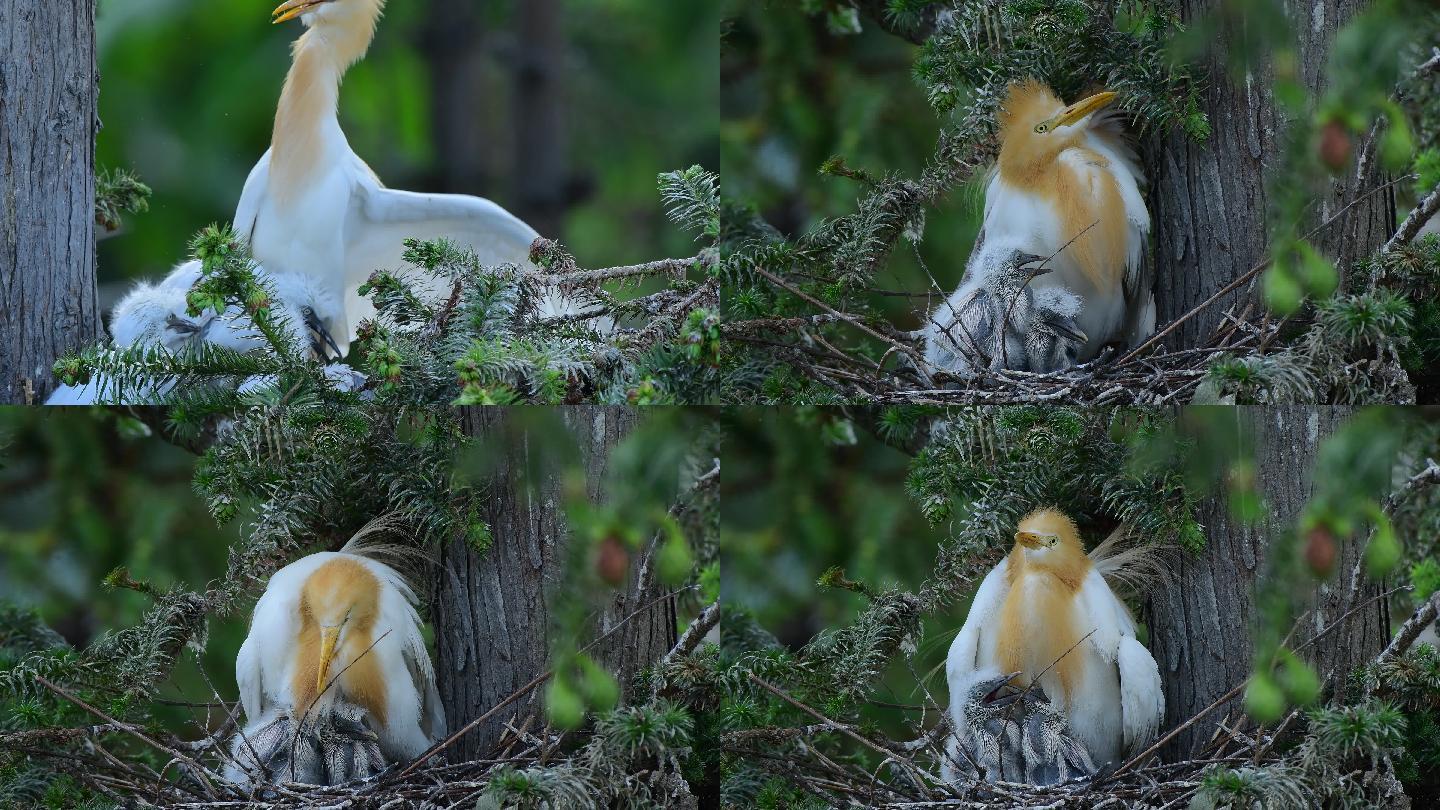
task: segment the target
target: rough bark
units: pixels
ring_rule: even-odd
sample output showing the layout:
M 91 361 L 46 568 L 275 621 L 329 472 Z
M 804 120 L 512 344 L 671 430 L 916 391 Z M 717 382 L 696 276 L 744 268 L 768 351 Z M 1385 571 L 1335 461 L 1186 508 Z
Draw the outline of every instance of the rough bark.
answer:
M 553 238 L 561 238 L 562 217 L 566 203 L 568 178 L 565 149 L 563 72 L 566 46 L 562 24 L 562 11 L 558 0 L 526 0 L 517 6 L 517 41 L 525 44 L 514 60 L 514 138 L 515 154 L 512 183 L 518 208 L 516 213 L 540 233 Z
M 1198 556 L 1185 556 L 1176 567 L 1175 582 L 1183 584 L 1154 594 L 1149 599 L 1152 652 L 1160 667 L 1167 710 L 1162 728 L 1173 728 L 1205 709 L 1247 678 L 1251 670 L 1252 645 L 1251 630 L 1256 620 L 1255 586 L 1266 574 L 1266 564 L 1276 543 L 1297 541 L 1287 532 L 1312 492 L 1311 474 L 1319 444 L 1345 420 L 1349 410 L 1324 406 L 1236 407 L 1235 416 L 1253 436 L 1257 479 L 1265 501 L 1266 520 L 1254 527 L 1235 520 L 1223 495 L 1202 502 L 1198 518 L 1206 528 L 1207 546 Z M 1383 600 L 1357 611 L 1305 653 L 1330 688 L 1340 684 L 1351 669 L 1374 658 L 1387 642 L 1388 611 Z M 1373 584 L 1362 584 L 1358 599 L 1347 598 L 1348 574 L 1363 554 L 1364 535 L 1341 544 L 1334 580 L 1316 587 L 1298 621 L 1291 647 L 1299 645 L 1380 590 Z M 1179 734 L 1162 753 L 1171 760 L 1188 756 L 1205 743 L 1228 713 L 1233 726 L 1244 709 L 1238 697 Z
M 480 715 L 549 667 L 552 586 L 568 552 L 559 470 L 543 470 L 529 491 L 519 481 L 519 472 L 532 466 L 530 443 L 523 440 L 500 460 L 489 482 L 483 513 L 494 538 L 490 549 L 478 554 L 460 537 L 449 542 L 443 550 L 433 620 L 436 631 L 438 685 L 452 730 Z M 618 633 L 592 653 L 626 687 L 637 672 L 656 661 L 676 643 L 673 605 L 662 603 L 636 616 Z M 600 487 L 611 450 L 639 423 L 641 417 L 629 409 L 578 405 L 559 410 L 580 447 L 588 495 L 602 498 Z M 641 569 L 649 556 L 635 555 L 626 589 L 601 609 L 594 625 L 598 635 L 663 593 L 653 579 L 641 585 Z M 499 738 L 506 721 L 519 726 L 525 717 L 539 711 L 541 688 L 457 742 L 455 756 L 484 757 Z M 504 408 L 468 408 L 463 416 L 467 434 L 482 440 L 502 434 L 511 415 Z
M 95 340 L 101 331 L 95 276 L 94 215 L 94 143 L 97 127 L 97 76 L 94 33 L 94 0 L 0 0 L 0 179 L 0 328 L 0 404 L 41 402 L 55 386 L 51 368 L 58 356 Z
M 1146 159 L 1153 184 L 1151 202 L 1155 241 L 1157 324 L 1165 324 L 1183 315 L 1265 258 L 1269 224 L 1265 183 L 1271 180 L 1283 153 L 1285 124 L 1272 96 L 1273 77 L 1268 70 L 1239 85 L 1231 81 L 1226 71 L 1227 36 L 1222 33 L 1201 68 L 1206 87 L 1200 102 L 1212 125 L 1212 137 L 1198 144 L 1178 130 L 1150 142 Z M 1367 4 L 1366 0 L 1291 0 L 1287 5 L 1298 40 L 1297 58 L 1300 76 L 1313 100 L 1326 85 L 1323 61 L 1337 30 Z M 1315 240 L 1318 248 L 1344 267 L 1380 247 L 1394 228 L 1394 195 L 1387 191 L 1373 195 L 1350 210 L 1345 219 Z M 1383 183 L 1383 178 L 1372 156 L 1359 178 L 1353 167 L 1336 178 L 1310 218 L 1313 226 Z M 1248 285 L 1224 297 L 1181 326 L 1166 339 L 1172 349 L 1201 346 L 1221 322 L 1226 309 L 1245 300 Z M 1180 0 L 1181 19 L 1192 21 L 1210 12 L 1221 0 Z

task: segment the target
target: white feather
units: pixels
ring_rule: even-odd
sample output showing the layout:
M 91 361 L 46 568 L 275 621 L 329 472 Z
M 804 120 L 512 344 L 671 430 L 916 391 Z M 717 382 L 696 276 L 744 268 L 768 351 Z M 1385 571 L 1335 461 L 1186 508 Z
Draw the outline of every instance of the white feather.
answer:
M 946 661 L 946 677 L 949 696 L 949 711 L 953 729 L 960 729 L 966 725 L 963 710 L 970 686 L 985 672 L 996 671 L 992 663 L 979 664 L 979 640 L 982 627 L 989 623 L 1002 604 L 1006 590 L 1005 579 L 1008 562 L 1006 558 L 986 575 L 972 600 L 966 620 L 950 647 Z M 942 764 L 942 776 L 947 782 L 955 779 L 954 765 L 948 761 Z
M 1134 636 L 1125 636 L 1120 639 L 1117 658 L 1121 689 L 1121 710 L 1125 752 L 1132 755 L 1137 753 L 1156 736 L 1164 713 L 1164 700 L 1158 667 L 1152 655 Z

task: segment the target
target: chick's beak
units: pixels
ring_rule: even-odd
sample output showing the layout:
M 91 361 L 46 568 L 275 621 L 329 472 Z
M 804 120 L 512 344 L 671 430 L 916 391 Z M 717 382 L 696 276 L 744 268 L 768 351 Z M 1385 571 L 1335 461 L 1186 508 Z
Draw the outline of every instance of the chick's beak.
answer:
M 321 640 L 320 662 L 317 668 L 316 683 L 316 691 L 317 695 L 325 689 L 329 666 L 334 656 L 340 628 L 336 626 L 322 626 L 320 630 Z
M 1061 336 L 1081 344 L 1088 342 L 1088 336 L 1078 326 L 1073 319 L 1067 318 L 1062 318 L 1052 321 L 1051 325 L 1055 332 Z
M 1091 96 L 1067 107 L 1055 120 L 1055 126 L 1067 126 L 1112 103 L 1117 97 L 1117 92 L 1105 91 Z
M 333 0 L 287 0 L 272 11 L 272 24 L 278 24 L 288 21 L 305 13 L 314 7 Z
M 1041 266 L 1051 257 L 1025 253 L 1018 254 L 1018 267 L 1028 270 L 1034 276 L 1050 273 L 1052 268 Z

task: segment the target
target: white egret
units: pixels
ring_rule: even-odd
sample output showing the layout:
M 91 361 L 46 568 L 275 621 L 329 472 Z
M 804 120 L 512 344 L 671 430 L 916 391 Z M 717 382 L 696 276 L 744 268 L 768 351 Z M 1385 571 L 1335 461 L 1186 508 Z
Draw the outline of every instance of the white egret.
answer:
M 1001 149 L 986 189 L 981 245 L 998 243 L 1034 254 L 1053 256 L 1045 265 L 1055 271 L 1033 281 L 1035 289 L 1062 287 L 1083 301 L 1076 324 L 1087 337 L 1077 356 L 1080 361 L 1092 360 L 1106 344 L 1134 345 L 1154 331 L 1154 297 L 1141 271 L 1150 218 L 1140 191 L 1144 176 L 1116 118 L 1103 109 L 1117 98 L 1114 92 L 1101 92 L 1067 106 L 1043 83 L 1027 81 L 1010 86 L 999 117 Z
M 1073 521 L 1056 509 L 1039 509 L 1025 517 L 1018 526 L 1013 551 L 986 576 L 974 598 L 964 624 L 948 652 L 946 670 L 951 696 L 950 716 L 958 729 L 966 722 L 965 711 L 977 671 L 1017 672 L 1017 686 L 1038 685 L 1047 699 L 1065 715 L 1071 736 L 1082 743 L 1095 766 L 1117 761 L 1122 755 L 1135 753 L 1157 732 L 1164 706 L 1158 667 L 1147 649 L 1136 639 L 1134 620 L 1104 579 L 1121 571 L 1130 553 L 1110 554 L 1111 543 L 1104 543 L 1087 557 Z
M 273 727 L 278 720 L 296 725 L 347 714 L 352 706 L 363 711 L 363 723 L 376 734 L 379 750 L 392 762 L 412 760 L 444 735 L 446 724 L 411 587 L 397 570 L 367 555 L 358 542 L 364 530 L 337 552 L 321 552 L 304 557 L 275 572 L 255 607 L 248 635 L 237 656 L 236 675 L 247 726 L 231 749 L 242 752 L 245 735 Z
M 530 226 L 489 200 L 466 195 L 413 193 L 385 188 L 371 169 L 353 152 L 337 120 L 339 82 L 347 69 L 368 51 L 385 0 L 287 0 L 273 11 L 275 24 L 298 18 L 308 29 L 293 43 L 293 61 L 279 98 L 271 145 L 252 170 L 243 188 L 234 219 L 235 230 L 249 241 L 253 257 L 272 272 L 310 274 L 342 302 L 342 311 L 326 325 L 343 351 L 353 337 L 358 320 L 374 313 L 373 305 L 357 293 L 358 288 L 375 270 L 401 267 L 404 238 L 446 239 L 475 251 L 482 263 L 528 265 L 529 247 L 538 235 Z

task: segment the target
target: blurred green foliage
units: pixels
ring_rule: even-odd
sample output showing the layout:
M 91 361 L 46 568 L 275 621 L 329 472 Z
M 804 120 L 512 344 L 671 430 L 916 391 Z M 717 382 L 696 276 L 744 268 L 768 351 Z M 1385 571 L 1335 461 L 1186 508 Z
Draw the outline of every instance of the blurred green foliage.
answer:
M 910 69 L 922 49 L 869 24 L 854 33 L 838 31 L 821 16 L 811 16 L 800 3 L 764 3 L 735 0 L 727 4 L 721 63 L 721 161 L 726 197 L 755 205 L 757 213 L 788 236 L 798 236 L 822 220 L 850 213 L 869 188 L 846 177 L 819 174 L 829 158 L 840 154 L 849 168 L 877 175 L 918 176 L 935 150 L 937 136 L 945 121 L 933 111 Z M 914 249 L 897 250 L 874 286 L 896 292 L 934 291 L 927 269 L 946 296 L 959 282 L 980 224 L 983 178 L 978 178 L 926 213 L 925 240 Z M 904 328 L 914 329 L 941 298 L 879 296 L 874 303 L 879 313 Z
M 253 0 L 100 0 L 97 21 L 101 85 L 97 166 L 131 170 L 154 190 L 148 213 L 127 216 L 124 232 L 100 243 L 100 280 L 110 302 L 135 278 L 160 276 L 185 257 L 185 244 L 203 225 L 229 221 L 248 172 L 268 146 L 275 106 L 299 24 L 269 25 L 270 4 Z M 694 251 L 690 239 L 668 223 L 654 193 L 657 173 L 696 163 L 717 168 L 718 0 L 660 4 L 636 0 L 562 0 L 563 53 L 526 53 L 559 66 L 568 166 L 576 188 L 557 235 L 587 268 L 634 262 Z M 436 153 L 429 70 L 459 70 L 460 65 L 428 65 L 424 26 L 440 6 L 471 0 L 392 0 L 367 57 L 349 71 L 340 94 L 340 121 L 353 148 L 392 187 L 424 191 L 445 171 L 447 156 Z M 519 0 L 478 3 L 480 36 L 475 44 L 487 93 L 473 100 L 472 117 L 488 152 L 480 158 L 486 186 L 462 189 L 513 207 L 517 198 L 516 153 L 526 146 L 513 130 L 514 81 Z
M 136 625 L 154 602 L 136 590 L 103 585 L 109 573 L 124 568 L 130 579 L 162 590 L 174 587 L 197 589 L 224 573 L 230 545 L 237 539 L 242 520 L 217 527 L 190 483 L 197 457 L 156 436 L 146 424 L 125 413 L 97 408 L 55 409 L 0 407 L 0 602 L 35 610 L 73 646 L 81 647 L 102 633 Z M 208 626 L 210 643 L 199 662 L 187 652 L 163 696 L 198 702 L 210 701 L 210 682 L 226 696 L 234 695 L 234 656 L 248 628 L 248 616 L 212 620 Z M 179 729 L 187 720 L 204 717 L 204 710 L 163 704 L 156 709 L 157 718 Z

